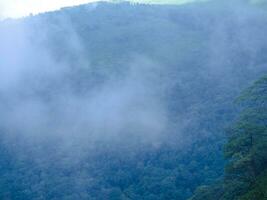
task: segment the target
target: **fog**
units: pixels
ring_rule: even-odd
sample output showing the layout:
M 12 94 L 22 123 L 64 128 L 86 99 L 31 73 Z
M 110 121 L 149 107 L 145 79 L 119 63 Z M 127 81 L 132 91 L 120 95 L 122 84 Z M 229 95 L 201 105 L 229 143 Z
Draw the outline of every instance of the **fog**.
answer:
M 178 79 L 173 79 L 169 76 L 170 68 L 149 57 L 133 51 L 126 65 L 123 70 L 113 72 L 109 69 L 96 69 L 91 62 L 90 53 L 87 48 L 69 16 L 64 14 L 59 14 L 52 19 L 57 22 L 54 24 L 44 18 L 33 20 L 27 18 L 19 20 L 5 20 L 1 25 L 0 73 L 1 127 L 12 135 L 17 134 L 24 135 L 30 138 L 47 137 L 61 137 L 65 140 L 80 139 L 93 140 L 93 138 L 113 140 L 121 135 L 139 135 L 145 140 L 154 139 L 165 132 L 169 124 L 169 113 L 164 96 L 173 86 L 178 84 L 180 88 L 185 88 L 187 83 L 183 82 L 183 75 L 178 74 Z M 227 45 L 229 44 L 229 21 L 236 26 L 247 26 L 250 21 L 262 14 L 258 9 L 248 11 L 240 0 L 233 7 L 227 4 L 224 9 L 228 7 L 228 11 L 220 10 L 220 12 L 229 14 L 219 25 L 212 30 L 209 40 L 209 58 L 202 68 L 201 76 L 205 79 L 214 79 L 224 87 L 235 82 L 236 78 L 223 76 L 233 73 L 230 60 L 232 56 Z M 233 34 L 239 35 L 239 44 L 243 50 L 253 56 L 262 44 L 257 42 L 263 39 L 251 39 L 251 33 L 241 30 Z M 57 46 L 51 48 L 50 40 L 51 32 L 62 35 L 57 35 L 59 44 L 64 44 L 57 51 Z M 180 122 L 176 124 L 178 129 L 187 121 L 193 121 L 194 117 L 190 113 L 186 113 L 190 118 L 177 115 Z M 79 78 L 85 72 L 90 74 L 91 69 L 91 75 L 87 79 L 86 85 L 79 85 Z M 97 8 L 97 3 L 87 5 L 87 12 L 94 12 Z M 95 70 L 100 70 L 103 76 L 93 81 Z M 192 19 L 201 24 L 198 18 L 202 11 L 198 14 L 196 13 Z M 216 46 L 212 47 L 215 42 Z
M 104 81 L 78 92 L 79 88 L 73 83 L 73 72 L 72 67 L 68 62 L 56 59 L 48 48 L 41 45 L 48 37 L 45 32 L 37 39 L 32 37 L 35 33 L 27 23 L 12 21 L 3 24 L 4 28 L 1 32 L 1 54 L 0 68 L 1 78 L 0 82 L 1 116 L 1 127 L 11 135 L 17 134 L 35 142 L 46 138 L 63 140 L 68 143 L 75 139 L 82 143 L 85 139 L 89 143 L 93 140 L 115 140 L 122 136 L 126 138 L 132 135 L 141 136 L 143 140 L 151 140 L 160 135 L 166 126 L 167 122 L 167 111 L 160 97 L 161 84 L 159 80 L 161 75 L 160 66 L 140 55 L 136 55 L 130 60 L 124 75 L 111 74 L 106 77 Z M 91 69 L 90 58 L 84 54 L 84 47 L 68 18 L 64 19 L 60 17 L 59 19 L 68 38 L 65 44 L 72 52 L 72 56 L 76 59 L 74 67 Z
M 224 140 L 223 131 L 227 124 L 236 117 L 237 111 L 233 107 L 233 102 L 242 90 L 267 71 L 267 42 L 265 41 L 267 18 L 266 10 L 256 4 L 251 4 L 246 1 L 218 1 L 200 2 L 176 6 L 156 5 L 145 5 L 122 3 L 96 3 L 14 20 L 5 20 L 0 23 L 0 150 L 9 160 L 4 177 L 9 177 L 22 188 L 23 194 L 33 190 L 31 185 L 37 185 L 35 189 L 41 192 L 41 200 L 46 194 L 61 200 L 59 193 L 72 199 L 91 199 L 86 197 L 72 196 L 83 192 L 89 195 L 88 189 L 92 194 L 92 199 L 109 199 L 105 194 L 117 187 L 120 191 L 131 190 L 134 199 L 143 199 L 133 194 L 145 190 L 148 199 L 157 199 L 153 195 L 159 186 L 147 188 L 154 183 L 165 185 L 166 192 L 170 187 L 171 195 L 178 189 L 182 200 L 191 195 L 199 183 L 209 183 L 210 177 L 217 178 L 223 173 L 221 149 Z M 65 181 L 72 186 L 65 190 Z M 140 191 L 133 187 L 144 187 Z M 17 176 L 21 177 L 22 183 L 17 180 Z M 23 175 L 17 175 L 22 168 Z M 215 173 L 209 171 L 216 167 Z M 54 190 L 46 189 L 59 186 Z M 28 174 L 30 181 L 26 180 Z M 165 195 L 161 198 L 168 199 Z
M 0 64 L 0 92 L 1 128 L 10 135 L 14 134 L 33 138 L 54 137 L 63 139 L 67 141 L 75 139 L 92 141 L 96 139 L 105 140 L 113 140 L 117 138 L 133 136 L 145 141 L 153 141 L 162 137 L 171 126 L 170 111 L 167 103 L 169 91 L 176 87 L 187 91 L 191 89 L 187 81 L 191 75 L 165 65 L 161 62 L 145 54 L 133 51 L 129 53 L 127 62 L 113 69 L 96 67 L 91 60 L 92 52 L 88 51 L 88 47 L 70 16 L 64 12 L 60 14 L 51 14 L 51 18 L 45 18 L 49 14 L 17 20 L 7 20 L 2 22 L 0 28 L 1 57 Z M 239 55 L 234 55 L 231 49 L 240 48 L 243 53 L 250 56 L 248 63 L 244 68 L 250 69 L 252 73 L 258 73 L 263 67 L 254 66 L 258 52 L 264 45 L 264 34 L 259 31 L 257 26 L 247 29 L 253 22 L 262 16 L 265 16 L 264 11 L 256 7 L 248 9 L 244 1 L 236 1 L 234 5 L 225 2 L 220 10 L 216 3 L 212 6 L 200 8 L 198 12 L 192 13 L 192 23 L 197 23 L 205 28 L 205 14 L 215 9 L 222 13 L 222 20 L 209 33 L 206 46 L 208 54 L 205 63 L 201 63 L 201 70 L 197 69 L 194 74 L 204 80 L 215 81 L 222 93 L 225 88 L 234 87 L 239 88 L 239 78 L 234 76 L 235 70 L 232 66 Z M 187 113 L 177 113 L 175 125 L 176 132 L 196 120 L 191 108 L 196 105 L 187 103 Z M 83 6 L 87 13 L 97 12 L 98 3 Z M 185 68 L 191 62 L 183 61 L 177 65 Z M 233 47 L 229 46 L 232 37 L 237 37 Z M 231 34 L 230 26 L 238 27 Z M 184 100 L 177 98 L 177 106 Z M 184 52 L 177 51 L 177 57 L 181 56 Z M 184 54 L 194 53 L 190 50 Z M 257 32 L 257 38 L 252 35 Z M 191 99 L 195 99 L 193 94 Z

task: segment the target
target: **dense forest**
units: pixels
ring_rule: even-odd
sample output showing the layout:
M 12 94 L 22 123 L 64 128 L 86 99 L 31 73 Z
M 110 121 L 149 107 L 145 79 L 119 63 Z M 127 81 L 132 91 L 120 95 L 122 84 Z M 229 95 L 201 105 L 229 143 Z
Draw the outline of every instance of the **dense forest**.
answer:
M 242 107 L 240 115 L 234 123 L 226 130 L 227 136 L 227 141 L 224 147 L 224 153 L 225 157 L 228 161 L 225 166 L 225 172 L 223 177 L 210 186 L 202 186 L 198 188 L 195 194 L 192 198 L 194 200 L 201 199 L 205 200 L 214 199 L 220 199 L 224 200 L 231 199 L 249 200 L 256 199 L 267 199 L 267 134 L 266 119 L 267 115 L 266 106 L 267 96 L 266 92 L 267 86 L 267 77 L 265 76 L 257 81 L 250 87 L 242 93 L 242 94 L 237 100 L 238 104 Z
M 267 77 L 267 5 L 246 0 L 212 0 L 178 5 L 159 5 L 130 3 L 126 2 L 114 3 L 101 2 L 66 8 L 56 11 L 18 19 L 8 19 L 0 21 L 0 199 L 7 200 L 43 199 L 52 200 L 189 200 L 267 200 Z

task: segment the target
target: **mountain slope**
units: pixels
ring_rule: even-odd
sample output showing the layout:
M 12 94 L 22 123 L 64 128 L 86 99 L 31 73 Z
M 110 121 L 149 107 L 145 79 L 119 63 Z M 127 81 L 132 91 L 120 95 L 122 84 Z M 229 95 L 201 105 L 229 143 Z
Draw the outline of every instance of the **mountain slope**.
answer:
M 61 10 L 19 20 L 6 20 L 0 24 L 0 41 L 2 45 L 0 52 L 3 57 L 0 62 L 0 73 L 4 75 L 0 82 L 0 128 L 1 132 L 0 159 L 0 199 L 133 199 L 139 200 L 188 199 L 199 185 L 211 183 L 223 174 L 224 159 L 221 151 L 225 140 L 224 129 L 235 117 L 236 111 L 232 104 L 239 92 L 266 71 L 267 57 L 266 27 L 267 17 L 263 10 L 245 3 L 238 3 L 234 6 L 225 3 L 213 2 L 187 4 L 182 6 L 162 5 L 149 5 L 122 3 L 116 4 L 104 3 L 90 4 Z

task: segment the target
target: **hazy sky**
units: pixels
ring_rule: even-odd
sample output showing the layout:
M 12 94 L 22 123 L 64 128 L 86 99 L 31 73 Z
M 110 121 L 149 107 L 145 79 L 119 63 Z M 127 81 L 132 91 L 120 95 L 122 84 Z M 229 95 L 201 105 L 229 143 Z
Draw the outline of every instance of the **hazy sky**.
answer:
M 35 14 L 43 12 L 48 11 L 56 10 L 62 7 L 72 6 L 86 3 L 99 1 L 101 0 L 0 0 L 0 19 L 12 17 L 10 18 L 16 18 L 29 15 L 30 14 Z M 191 2 L 196 0 L 127 0 L 130 1 L 134 2 L 151 3 L 173 3 L 177 4 Z M 113 0 L 105 0 L 107 1 L 111 1 Z M 197 0 L 199 1 L 204 1 L 202 0 Z M 115 0 L 113 1 L 118 1 L 119 0 Z
M 10 17 L 15 18 L 23 16 L 28 15 L 31 13 L 34 14 L 42 12 L 54 10 L 58 9 L 62 7 L 77 5 L 85 3 L 97 1 L 98 0 L 0 0 L 0 19 Z

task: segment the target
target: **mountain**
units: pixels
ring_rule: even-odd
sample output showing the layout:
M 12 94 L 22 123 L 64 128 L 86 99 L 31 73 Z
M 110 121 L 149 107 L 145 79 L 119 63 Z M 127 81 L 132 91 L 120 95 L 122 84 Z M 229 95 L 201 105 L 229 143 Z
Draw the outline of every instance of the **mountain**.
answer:
M 238 117 L 239 109 L 234 106 L 233 102 L 243 89 L 267 72 L 267 42 L 265 38 L 267 31 L 267 12 L 260 7 L 241 1 L 209 1 L 178 5 L 158 5 L 123 3 L 95 3 L 69 8 L 16 20 L 6 20 L 0 23 L 0 75 L 0 169 L 0 199 L 75 199 L 104 200 L 108 199 L 139 200 L 184 200 L 190 198 L 198 186 L 211 184 L 224 175 L 225 160 L 223 154 L 223 146 L 227 140 L 225 129 Z

